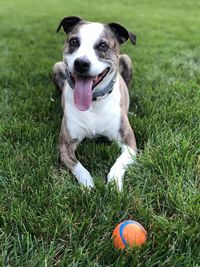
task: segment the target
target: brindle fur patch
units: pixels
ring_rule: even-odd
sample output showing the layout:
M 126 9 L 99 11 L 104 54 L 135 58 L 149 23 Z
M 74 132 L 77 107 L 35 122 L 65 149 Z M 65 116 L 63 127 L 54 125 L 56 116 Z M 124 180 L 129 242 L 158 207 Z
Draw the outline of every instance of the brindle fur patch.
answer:
M 67 129 L 66 124 L 66 118 L 64 115 L 62 122 L 60 134 L 59 139 L 60 158 L 61 164 L 62 162 L 65 166 L 71 170 L 74 168 L 78 161 L 76 158 L 75 153 L 75 151 L 79 143 L 80 142 L 76 139 L 72 139 Z
M 128 89 L 125 83 L 125 82 L 121 76 L 120 74 L 120 89 L 121 99 L 120 103 L 121 109 L 121 116 L 120 127 L 119 131 L 122 143 L 132 148 L 135 152 L 137 151 L 137 147 L 134 133 L 131 127 L 129 122 L 127 112 L 128 114 L 129 104 L 129 96 Z
M 58 62 L 54 65 L 53 70 L 53 76 L 52 78 L 55 85 L 58 89 L 62 91 L 63 90 L 67 80 L 66 81 L 66 76 L 65 72 L 66 66 L 64 62 Z
M 129 56 L 125 54 L 119 56 L 119 71 L 125 82 L 127 86 L 128 86 L 132 78 L 133 72 L 133 68 L 131 60 Z
M 123 113 L 125 114 L 122 113 L 121 119 L 120 128 L 119 132 L 121 137 L 122 143 L 128 146 L 134 150 L 135 152 L 137 151 L 137 147 L 134 133 L 132 129 L 128 120 L 127 114 Z
M 115 36 L 111 30 L 105 24 L 104 26 L 104 30 L 99 38 L 94 47 L 96 54 L 99 60 L 99 61 L 108 62 L 111 66 L 112 69 L 116 68 L 116 67 L 118 64 L 118 59 L 120 50 L 120 46 Z M 107 51 L 101 51 L 96 48 L 100 42 L 103 42 L 107 43 L 109 47 Z

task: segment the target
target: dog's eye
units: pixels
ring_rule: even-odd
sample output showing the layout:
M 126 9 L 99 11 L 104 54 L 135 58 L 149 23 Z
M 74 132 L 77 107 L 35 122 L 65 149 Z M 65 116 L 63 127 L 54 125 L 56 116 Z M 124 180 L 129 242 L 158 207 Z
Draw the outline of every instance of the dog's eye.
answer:
M 97 49 L 101 51 L 106 52 L 109 48 L 109 47 L 105 42 L 101 42 L 101 43 L 97 45 Z
M 70 46 L 75 47 L 79 46 L 80 44 L 79 39 L 74 37 L 75 38 L 71 38 L 68 42 Z

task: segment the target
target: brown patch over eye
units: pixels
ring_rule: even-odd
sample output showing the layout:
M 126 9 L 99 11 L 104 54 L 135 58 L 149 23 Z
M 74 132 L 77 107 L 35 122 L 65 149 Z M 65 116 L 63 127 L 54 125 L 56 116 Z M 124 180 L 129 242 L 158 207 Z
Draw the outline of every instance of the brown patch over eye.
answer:
M 69 42 L 69 46 L 74 47 L 79 47 L 80 46 L 80 42 L 78 37 L 71 37 L 73 38 L 69 39 L 68 44 Z
M 69 50 L 68 51 L 69 53 L 73 53 L 77 48 L 78 50 L 78 48 L 80 45 L 80 41 L 78 37 L 72 37 L 68 40 L 67 45 L 68 43 L 68 48 Z
M 99 42 L 101 43 L 97 44 L 96 49 L 100 51 L 105 52 L 109 49 L 109 45 L 105 42 L 101 41 L 103 42 Z

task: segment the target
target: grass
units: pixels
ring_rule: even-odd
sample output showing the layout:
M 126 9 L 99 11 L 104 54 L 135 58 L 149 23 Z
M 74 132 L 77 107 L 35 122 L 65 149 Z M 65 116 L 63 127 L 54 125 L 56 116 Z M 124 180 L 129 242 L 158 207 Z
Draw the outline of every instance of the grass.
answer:
M 200 178 L 200 52 L 199 36 L 200 20 L 199 14 L 200 2 L 193 0 L 175 1 L 136 1 L 129 0 L 92 2 L 76 0 L 67 2 L 63 0 L 25 1 L 1 0 L 0 19 L 0 48 L 1 52 L 0 65 L 0 193 L 0 266 L 99 266 L 200 266 L 200 232 L 200 196 L 199 192 Z M 90 193 L 81 189 L 68 171 L 58 164 L 58 138 L 62 115 L 59 96 L 50 80 L 50 75 L 53 64 L 61 59 L 64 34 L 56 34 L 55 30 L 61 18 L 68 15 L 79 15 L 89 20 L 106 22 L 117 21 L 136 33 L 139 42 L 135 48 L 129 43 L 123 45 L 122 50 L 130 55 L 134 62 L 135 71 L 134 80 L 130 88 L 131 102 L 130 123 L 134 127 L 140 152 L 136 164 L 129 169 L 126 175 L 124 192 L 119 195 L 113 187 L 105 188 L 104 179 L 119 151 L 115 144 L 97 143 L 89 141 L 82 143 L 78 151 L 79 159 L 91 172 L 95 178 L 96 188 Z M 143 247 L 126 252 L 119 253 L 113 248 L 111 235 L 116 224 L 125 219 L 135 219 L 144 225 L 148 233 L 148 241 Z

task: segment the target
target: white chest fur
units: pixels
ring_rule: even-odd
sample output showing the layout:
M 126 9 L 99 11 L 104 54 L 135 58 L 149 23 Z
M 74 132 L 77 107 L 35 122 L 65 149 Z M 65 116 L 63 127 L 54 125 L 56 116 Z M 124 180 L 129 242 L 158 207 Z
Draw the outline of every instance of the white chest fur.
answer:
M 67 127 L 70 134 L 73 139 L 77 139 L 80 141 L 86 138 L 92 138 L 96 136 L 104 136 L 111 140 L 114 139 L 118 139 L 120 123 L 121 115 L 120 102 L 119 79 L 117 79 L 113 89 L 112 93 L 102 99 L 95 101 L 93 101 L 90 107 L 87 111 L 79 111 L 74 104 L 73 95 L 73 90 L 68 86 L 66 87 L 64 92 L 65 104 L 65 109 L 64 111 L 66 115 L 67 123 Z

